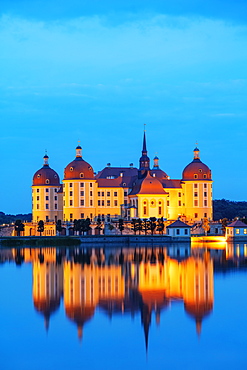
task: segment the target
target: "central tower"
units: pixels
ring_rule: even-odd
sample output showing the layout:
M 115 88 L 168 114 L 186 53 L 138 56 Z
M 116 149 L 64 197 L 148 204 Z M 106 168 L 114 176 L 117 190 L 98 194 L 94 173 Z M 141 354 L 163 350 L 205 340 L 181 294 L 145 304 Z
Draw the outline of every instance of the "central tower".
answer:
M 142 178 L 145 177 L 145 176 L 150 169 L 150 160 L 148 156 L 147 155 L 146 140 L 145 129 L 144 131 L 143 144 L 142 155 L 140 158 L 139 163 L 138 178 Z

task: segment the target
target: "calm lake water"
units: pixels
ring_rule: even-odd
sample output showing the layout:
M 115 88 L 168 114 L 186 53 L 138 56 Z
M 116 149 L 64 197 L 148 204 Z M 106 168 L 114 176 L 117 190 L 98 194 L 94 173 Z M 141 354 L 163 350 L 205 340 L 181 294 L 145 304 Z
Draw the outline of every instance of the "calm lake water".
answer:
M 0 370 L 23 369 L 27 370 L 52 369 L 178 369 L 247 369 L 247 327 L 246 323 L 247 311 L 247 244 L 228 245 L 224 246 L 216 243 L 205 248 L 191 247 L 187 244 L 175 245 L 137 246 L 132 248 L 118 247 L 44 248 L 0 249 L 0 260 L 1 302 L 0 307 L 1 323 Z

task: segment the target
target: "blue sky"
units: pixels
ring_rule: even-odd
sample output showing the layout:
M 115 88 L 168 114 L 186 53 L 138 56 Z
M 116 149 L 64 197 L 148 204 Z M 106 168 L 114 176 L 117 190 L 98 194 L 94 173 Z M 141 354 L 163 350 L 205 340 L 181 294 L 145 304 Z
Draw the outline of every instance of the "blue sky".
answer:
M 75 148 L 79 139 L 83 148 L 83 156 L 93 167 L 96 173 L 109 162 L 116 166 L 125 166 L 132 162 L 137 166 L 140 155 L 144 122 L 146 126 L 148 152 L 151 159 L 157 152 L 160 159 L 160 166 L 173 178 L 181 178 L 182 170 L 192 159 L 196 140 L 201 151 L 201 159 L 213 170 L 214 199 L 246 200 L 247 179 L 245 161 L 247 105 L 247 1 L 141 1 L 137 0 L 113 1 L 1 1 L 0 30 L 0 119 L 1 125 L 0 148 L 2 168 L 0 186 L 1 201 L 0 210 L 6 213 L 31 212 L 31 186 L 33 173 L 42 166 L 45 149 L 50 157 L 50 166 L 57 171 L 62 179 L 64 167 L 75 157 Z

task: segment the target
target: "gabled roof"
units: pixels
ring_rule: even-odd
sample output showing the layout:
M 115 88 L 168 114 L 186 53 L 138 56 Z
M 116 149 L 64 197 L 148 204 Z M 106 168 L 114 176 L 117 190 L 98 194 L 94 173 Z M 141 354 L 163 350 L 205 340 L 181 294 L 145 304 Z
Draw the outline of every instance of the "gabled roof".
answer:
M 143 194 L 147 194 L 147 195 L 151 194 L 156 195 L 164 195 L 168 193 L 164 191 L 164 190 L 161 182 L 155 177 L 151 176 L 149 170 L 147 174 L 143 179 L 138 179 L 135 185 L 129 195 Z
M 189 228 L 187 227 L 191 228 L 191 226 L 179 220 L 177 220 L 168 226 L 166 227 L 169 228 Z
M 247 228 L 247 224 L 246 224 L 239 220 L 237 220 L 227 225 L 227 227 L 236 227 L 243 228 Z

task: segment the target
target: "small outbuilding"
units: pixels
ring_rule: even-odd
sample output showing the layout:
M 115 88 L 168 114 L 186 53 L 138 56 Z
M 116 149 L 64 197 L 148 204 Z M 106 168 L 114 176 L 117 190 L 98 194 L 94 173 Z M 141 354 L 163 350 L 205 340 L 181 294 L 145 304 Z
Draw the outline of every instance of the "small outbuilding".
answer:
M 231 223 L 226 226 L 226 236 L 227 240 L 228 240 L 237 239 L 235 240 L 246 239 L 247 241 L 247 224 L 246 224 L 239 220 L 237 220 Z
M 172 223 L 168 226 L 166 228 L 166 234 L 173 237 L 190 237 L 191 235 L 191 226 L 179 220 L 176 220 L 176 221 Z

